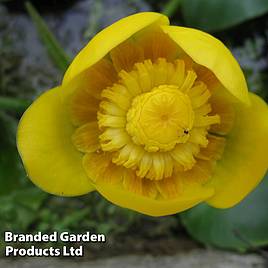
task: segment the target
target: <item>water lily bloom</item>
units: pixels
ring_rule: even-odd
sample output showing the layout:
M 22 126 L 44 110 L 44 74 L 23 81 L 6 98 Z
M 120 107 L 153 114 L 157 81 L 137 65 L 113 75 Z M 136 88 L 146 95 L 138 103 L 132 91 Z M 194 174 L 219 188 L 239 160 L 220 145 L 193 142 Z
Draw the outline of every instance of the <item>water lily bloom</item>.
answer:
M 199 30 L 169 25 L 168 17 L 157 13 L 147 12 L 133 15 L 122 19 L 98 33 L 74 59 L 65 74 L 61 85 L 42 94 L 27 110 L 20 121 L 17 138 L 18 149 L 29 177 L 38 186 L 49 193 L 65 196 L 78 196 L 95 190 L 114 204 L 154 216 L 173 214 L 188 209 L 203 201 L 216 208 L 229 208 L 238 203 L 254 189 L 264 176 L 268 165 L 266 154 L 268 150 L 268 109 L 266 103 L 260 98 L 248 91 L 246 81 L 238 63 L 227 48 L 218 40 L 210 35 Z

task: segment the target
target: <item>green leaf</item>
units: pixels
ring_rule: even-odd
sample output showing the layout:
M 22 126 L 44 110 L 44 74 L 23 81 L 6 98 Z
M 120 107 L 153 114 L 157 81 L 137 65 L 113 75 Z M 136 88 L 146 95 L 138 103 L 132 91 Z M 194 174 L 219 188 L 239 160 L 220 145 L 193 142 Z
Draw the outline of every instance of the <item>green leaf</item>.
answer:
M 182 0 L 169 0 L 164 7 L 162 11 L 162 15 L 163 14 L 169 17 L 173 16 L 174 14 L 178 9 L 182 2 Z
M 16 138 L 17 120 L 6 114 L 0 113 L 0 158 L 0 231 L 1 233 L 6 230 L 19 231 L 25 231 L 28 227 L 37 217 L 37 212 L 43 201 L 48 195 L 36 187 L 34 187 L 26 177 L 26 175 L 21 163 L 16 147 Z
M 29 186 L 29 187 L 22 189 L 18 189 L 11 194 L 14 203 L 19 204 L 30 210 L 35 211 L 37 211 L 45 198 L 47 197 L 47 193 L 46 193 L 35 186 Z
M 79 229 L 80 224 L 81 226 L 81 221 L 83 221 L 89 214 L 90 216 L 90 208 L 84 208 L 77 211 L 73 211 L 69 212 L 69 214 L 64 217 L 63 217 L 61 221 L 57 221 L 57 225 L 56 223 L 55 228 L 57 230 L 64 230 L 71 229 L 75 227 L 77 228 L 75 229 Z
M 2 113 L 0 116 L 0 149 L 1 147 L 0 154 L 0 196 L 9 194 L 15 189 L 20 188 L 23 184 L 21 179 L 26 177 L 25 173 L 20 162 L 18 153 L 16 147 L 16 133 L 15 135 L 17 125 L 17 121 L 13 118 L 7 115 Z
M 64 72 L 67 68 L 70 62 L 69 58 L 65 53 L 63 49 L 58 42 L 55 37 L 49 29 L 47 25 L 37 11 L 30 2 L 26 2 L 25 6 L 35 25 L 37 29 L 38 33 L 46 48 L 48 52 L 48 53 L 53 61 L 60 70 Z
M 24 112 L 31 103 L 32 102 L 27 100 L 15 98 L 3 96 L 0 96 L 0 110 L 7 110 L 19 112 Z
M 207 31 L 217 31 L 225 29 L 241 23 L 245 21 L 262 15 L 268 12 L 268 0 L 242 0 L 244 1 L 234 0 L 184 0 L 182 4 L 182 10 L 183 16 L 187 26 L 198 28 Z
M 232 249 L 242 251 L 255 248 L 255 247 L 268 245 L 268 173 L 261 183 L 254 192 L 253 192 L 244 200 L 239 204 L 232 208 L 223 210 L 210 207 L 206 204 L 202 204 L 192 209 L 181 214 L 182 221 L 189 233 L 197 240 L 205 244 L 228 249 Z
M 39 189 L 35 187 L 30 186 L 29 188 L 19 189 L 19 188 L 15 190 L 7 196 L 0 197 L 0 231 L 2 232 L 6 230 L 19 231 L 26 231 L 29 226 L 37 217 L 37 212 L 44 200 L 47 196 L 47 194 L 43 192 Z

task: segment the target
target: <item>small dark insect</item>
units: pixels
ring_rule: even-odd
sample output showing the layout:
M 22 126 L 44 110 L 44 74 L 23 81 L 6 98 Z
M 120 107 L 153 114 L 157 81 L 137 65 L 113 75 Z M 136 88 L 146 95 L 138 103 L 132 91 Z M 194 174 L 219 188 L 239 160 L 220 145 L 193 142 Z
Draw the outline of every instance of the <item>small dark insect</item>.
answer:
M 190 132 L 188 130 L 184 130 L 184 134 L 188 134 Z

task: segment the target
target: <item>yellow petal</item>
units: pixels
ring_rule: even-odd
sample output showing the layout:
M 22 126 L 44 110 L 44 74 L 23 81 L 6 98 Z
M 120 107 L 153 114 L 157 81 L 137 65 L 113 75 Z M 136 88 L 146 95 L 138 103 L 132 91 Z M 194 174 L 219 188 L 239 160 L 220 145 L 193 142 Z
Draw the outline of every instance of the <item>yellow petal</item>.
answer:
M 143 179 L 136 176 L 134 172 L 128 172 L 128 173 L 127 177 L 126 175 L 123 182 L 123 186 L 126 190 L 130 191 L 139 195 L 142 195 L 143 191 Z
M 59 93 L 60 87 L 49 91 L 40 96 L 27 110 L 24 114 L 18 126 L 17 139 L 17 144 L 19 152 L 29 177 L 34 183 L 45 191 L 54 194 L 68 196 L 82 195 L 93 190 L 93 187 L 85 173 L 82 166 L 82 156 L 76 149 L 72 143 L 71 136 L 74 130 L 69 119 L 65 108 L 60 101 Z
M 221 159 L 217 163 L 213 176 L 209 185 L 215 188 L 216 191 L 215 196 L 208 201 L 209 204 L 215 207 L 224 208 L 231 207 L 239 202 L 250 192 L 255 188 L 262 179 L 266 172 L 268 167 L 268 160 L 267 156 L 268 146 L 268 108 L 266 103 L 260 98 L 254 94 L 250 94 L 250 97 L 252 104 L 249 108 L 241 104 L 236 106 L 236 117 L 233 129 L 226 138 L 226 145 L 224 153 Z
M 218 89 L 214 91 L 209 101 L 211 105 L 211 114 L 218 114 L 220 117 L 220 123 L 218 124 L 211 125 L 209 131 L 212 133 L 216 133 L 221 135 L 225 135 L 229 133 L 234 125 L 235 117 L 236 116 L 234 107 L 237 105 L 234 101 L 234 97 L 228 93 L 225 89 L 219 88 Z
M 155 198 L 157 194 L 157 189 L 155 183 L 147 179 L 141 178 L 137 176 L 136 175 L 134 170 L 126 169 L 125 168 L 124 173 L 123 188 L 126 189 L 126 190 L 136 194 L 141 195 L 152 198 Z
M 192 169 L 182 172 L 178 172 L 178 177 L 182 179 L 184 183 L 184 187 L 192 188 L 196 185 L 203 184 L 207 182 L 211 177 L 214 164 L 213 162 L 204 160 L 198 159 L 196 163 Z
M 230 91 L 233 95 L 246 104 L 249 104 L 249 101 L 247 85 L 242 71 L 239 65 L 229 50 L 219 40 L 204 32 L 195 29 L 175 26 L 161 26 L 164 32 L 168 34 L 195 62 L 207 68 L 214 73 L 214 74 L 226 89 Z
M 65 101 L 70 107 L 70 111 L 72 123 L 77 126 L 81 125 L 93 120 L 96 120 L 96 116 L 100 101 L 101 95 L 102 90 L 111 85 L 117 81 L 117 74 L 111 62 L 106 59 L 102 59 L 96 64 L 89 69 L 89 70 L 67 85 L 59 92 L 68 92 L 73 94 L 63 96 L 67 97 Z
M 157 188 L 162 196 L 167 199 L 172 199 L 177 197 L 182 191 L 182 181 L 172 176 L 173 177 L 165 178 L 163 179 L 155 182 L 157 187 Z
M 197 75 L 199 80 L 205 83 L 210 91 L 211 91 L 216 88 L 217 88 L 220 83 L 219 82 L 219 81 L 213 73 L 214 72 L 212 72 L 206 68 L 200 65 L 196 64 L 194 67 L 194 71 L 195 71 Z
M 97 117 L 98 119 L 98 123 L 100 128 L 106 127 L 115 128 L 124 128 L 126 124 L 126 118 L 121 116 L 116 116 L 103 114 L 99 112 Z
M 144 58 L 143 56 L 143 52 L 142 48 L 138 46 L 132 41 L 128 40 L 119 45 L 113 49 L 110 53 L 111 58 L 114 66 L 117 72 L 120 72 L 122 69 L 128 72 L 132 70 L 133 66 L 136 62 L 142 62 Z
M 200 145 L 202 147 L 206 147 L 208 143 L 207 137 L 207 127 L 202 127 L 198 128 L 193 128 L 190 133 L 190 136 L 188 141 L 192 143 Z
M 195 181 L 186 183 L 183 188 L 175 192 L 172 188 L 173 183 L 170 184 L 160 185 L 162 197 L 157 198 L 157 188 L 154 182 L 144 178 L 140 178 L 135 175 L 135 170 L 127 169 L 121 166 L 116 165 L 111 162 L 110 155 L 105 153 L 89 153 L 91 154 L 86 154 L 83 160 L 83 164 L 89 178 L 93 181 L 96 188 L 102 195 L 113 203 L 120 206 L 135 210 L 148 215 L 159 216 L 173 214 L 187 209 L 209 198 L 214 194 L 214 190 L 210 187 L 202 186 L 201 183 Z M 174 199 L 165 199 L 164 197 L 172 198 Z M 174 192 L 179 195 L 174 196 Z M 177 178 L 176 185 L 178 182 Z
M 94 152 L 100 149 L 99 136 L 100 131 L 99 130 L 98 125 L 96 121 L 95 121 L 88 123 L 76 129 L 75 132 L 72 137 L 73 142 L 76 148 L 80 151 L 86 153 Z
M 195 163 L 194 154 L 197 154 L 198 146 L 195 146 L 197 145 L 190 143 L 181 144 L 183 143 L 179 144 L 177 144 L 175 148 L 171 151 L 170 150 L 170 155 L 172 156 L 175 161 L 184 166 L 185 170 L 190 169 L 194 166 Z
M 110 156 L 104 153 L 89 153 L 83 156 L 83 166 L 89 178 L 95 183 L 96 181 L 104 179 L 103 176 L 106 171 L 109 167 L 111 160 Z
M 100 99 L 102 90 L 109 86 L 112 86 L 117 80 L 117 74 L 114 68 L 114 67 L 110 61 L 106 59 L 102 59 L 95 64 L 90 68 L 88 70 L 85 74 L 83 81 L 84 82 L 83 86 L 85 87 L 89 94 L 91 94 L 97 98 Z
M 101 146 L 103 151 L 114 151 L 119 149 L 125 145 L 130 141 L 130 137 L 129 136 L 124 129 L 118 128 L 107 128 L 99 137 L 99 138 L 101 142 Z
M 208 145 L 204 148 L 202 148 L 197 156 L 197 158 L 205 160 L 219 160 L 221 157 L 224 151 L 224 150 L 226 139 L 223 137 L 212 135 L 209 134 L 207 138 L 208 138 Z
M 82 125 L 90 121 L 92 121 L 96 120 L 98 108 L 99 106 L 99 100 L 92 96 L 85 90 L 79 89 L 74 95 L 72 99 L 70 101 L 70 115 L 72 123 L 76 126 Z
M 147 179 L 143 179 L 142 184 L 143 192 L 141 193 L 145 196 L 149 197 L 153 199 L 156 198 L 157 194 L 157 190 L 156 186 L 154 182 Z
M 141 37 L 137 39 L 137 43 L 143 48 L 144 52 L 144 58 L 152 60 L 152 62 L 154 62 L 159 58 L 164 58 L 170 61 L 174 60 L 176 56 L 178 56 L 180 50 L 176 44 L 173 40 L 169 38 L 169 36 L 158 29 L 159 30 L 148 32 L 146 32 L 140 36 Z
M 111 155 L 104 153 L 89 153 L 84 156 L 83 161 L 83 165 L 86 172 L 89 178 L 95 183 L 100 183 L 117 184 L 121 181 L 126 177 L 127 173 L 134 173 L 132 172 L 134 171 L 125 169 L 124 167 L 113 164 L 111 160 Z
M 116 205 L 134 210 L 147 215 L 154 216 L 163 216 L 177 213 L 185 210 L 194 206 L 210 197 L 214 194 L 214 189 L 207 187 L 203 187 L 197 184 L 192 185 L 183 191 L 179 197 L 172 199 L 156 199 L 141 195 L 127 190 L 119 185 L 113 185 L 105 183 L 96 183 L 96 188 L 103 196 Z M 147 194 L 144 190 L 143 195 Z M 154 192 L 153 196 L 156 194 Z
M 96 63 L 106 55 L 114 48 L 126 40 L 139 31 L 149 26 L 154 25 L 168 25 L 169 23 L 168 18 L 162 14 L 151 12 L 145 12 L 132 15 L 124 18 L 116 22 L 103 30 L 99 33 L 88 43 L 86 47 L 82 49 L 72 62 L 65 74 L 63 83 L 65 84 L 69 82 L 76 76 L 87 69 L 91 66 Z

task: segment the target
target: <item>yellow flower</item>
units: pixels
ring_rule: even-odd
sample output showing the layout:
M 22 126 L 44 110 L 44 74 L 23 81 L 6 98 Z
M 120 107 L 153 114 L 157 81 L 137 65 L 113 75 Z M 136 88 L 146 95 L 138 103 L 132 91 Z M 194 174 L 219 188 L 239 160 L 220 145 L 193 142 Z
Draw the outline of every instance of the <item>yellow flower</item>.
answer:
M 48 91 L 39 97 L 25 113 L 19 124 L 17 141 L 20 154 L 29 176 L 34 183 L 44 190 L 57 195 L 72 196 L 80 195 L 96 190 L 106 198 L 117 205 L 135 210 L 145 214 L 157 216 L 177 213 L 204 201 L 217 208 L 228 208 L 240 202 L 260 181 L 267 170 L 268 132 L 268 111 L 266 103 L 255 95 L 248 92 L 244 76 L 238 64 L 228 49 L 218 40 L 206 33 L 193 29 L 169 25 L 168 18 L 160 14 L 148 12 L 136 14 L 120 20 L 97 34 L 75 58 L 68 69 L 60 86 Z

